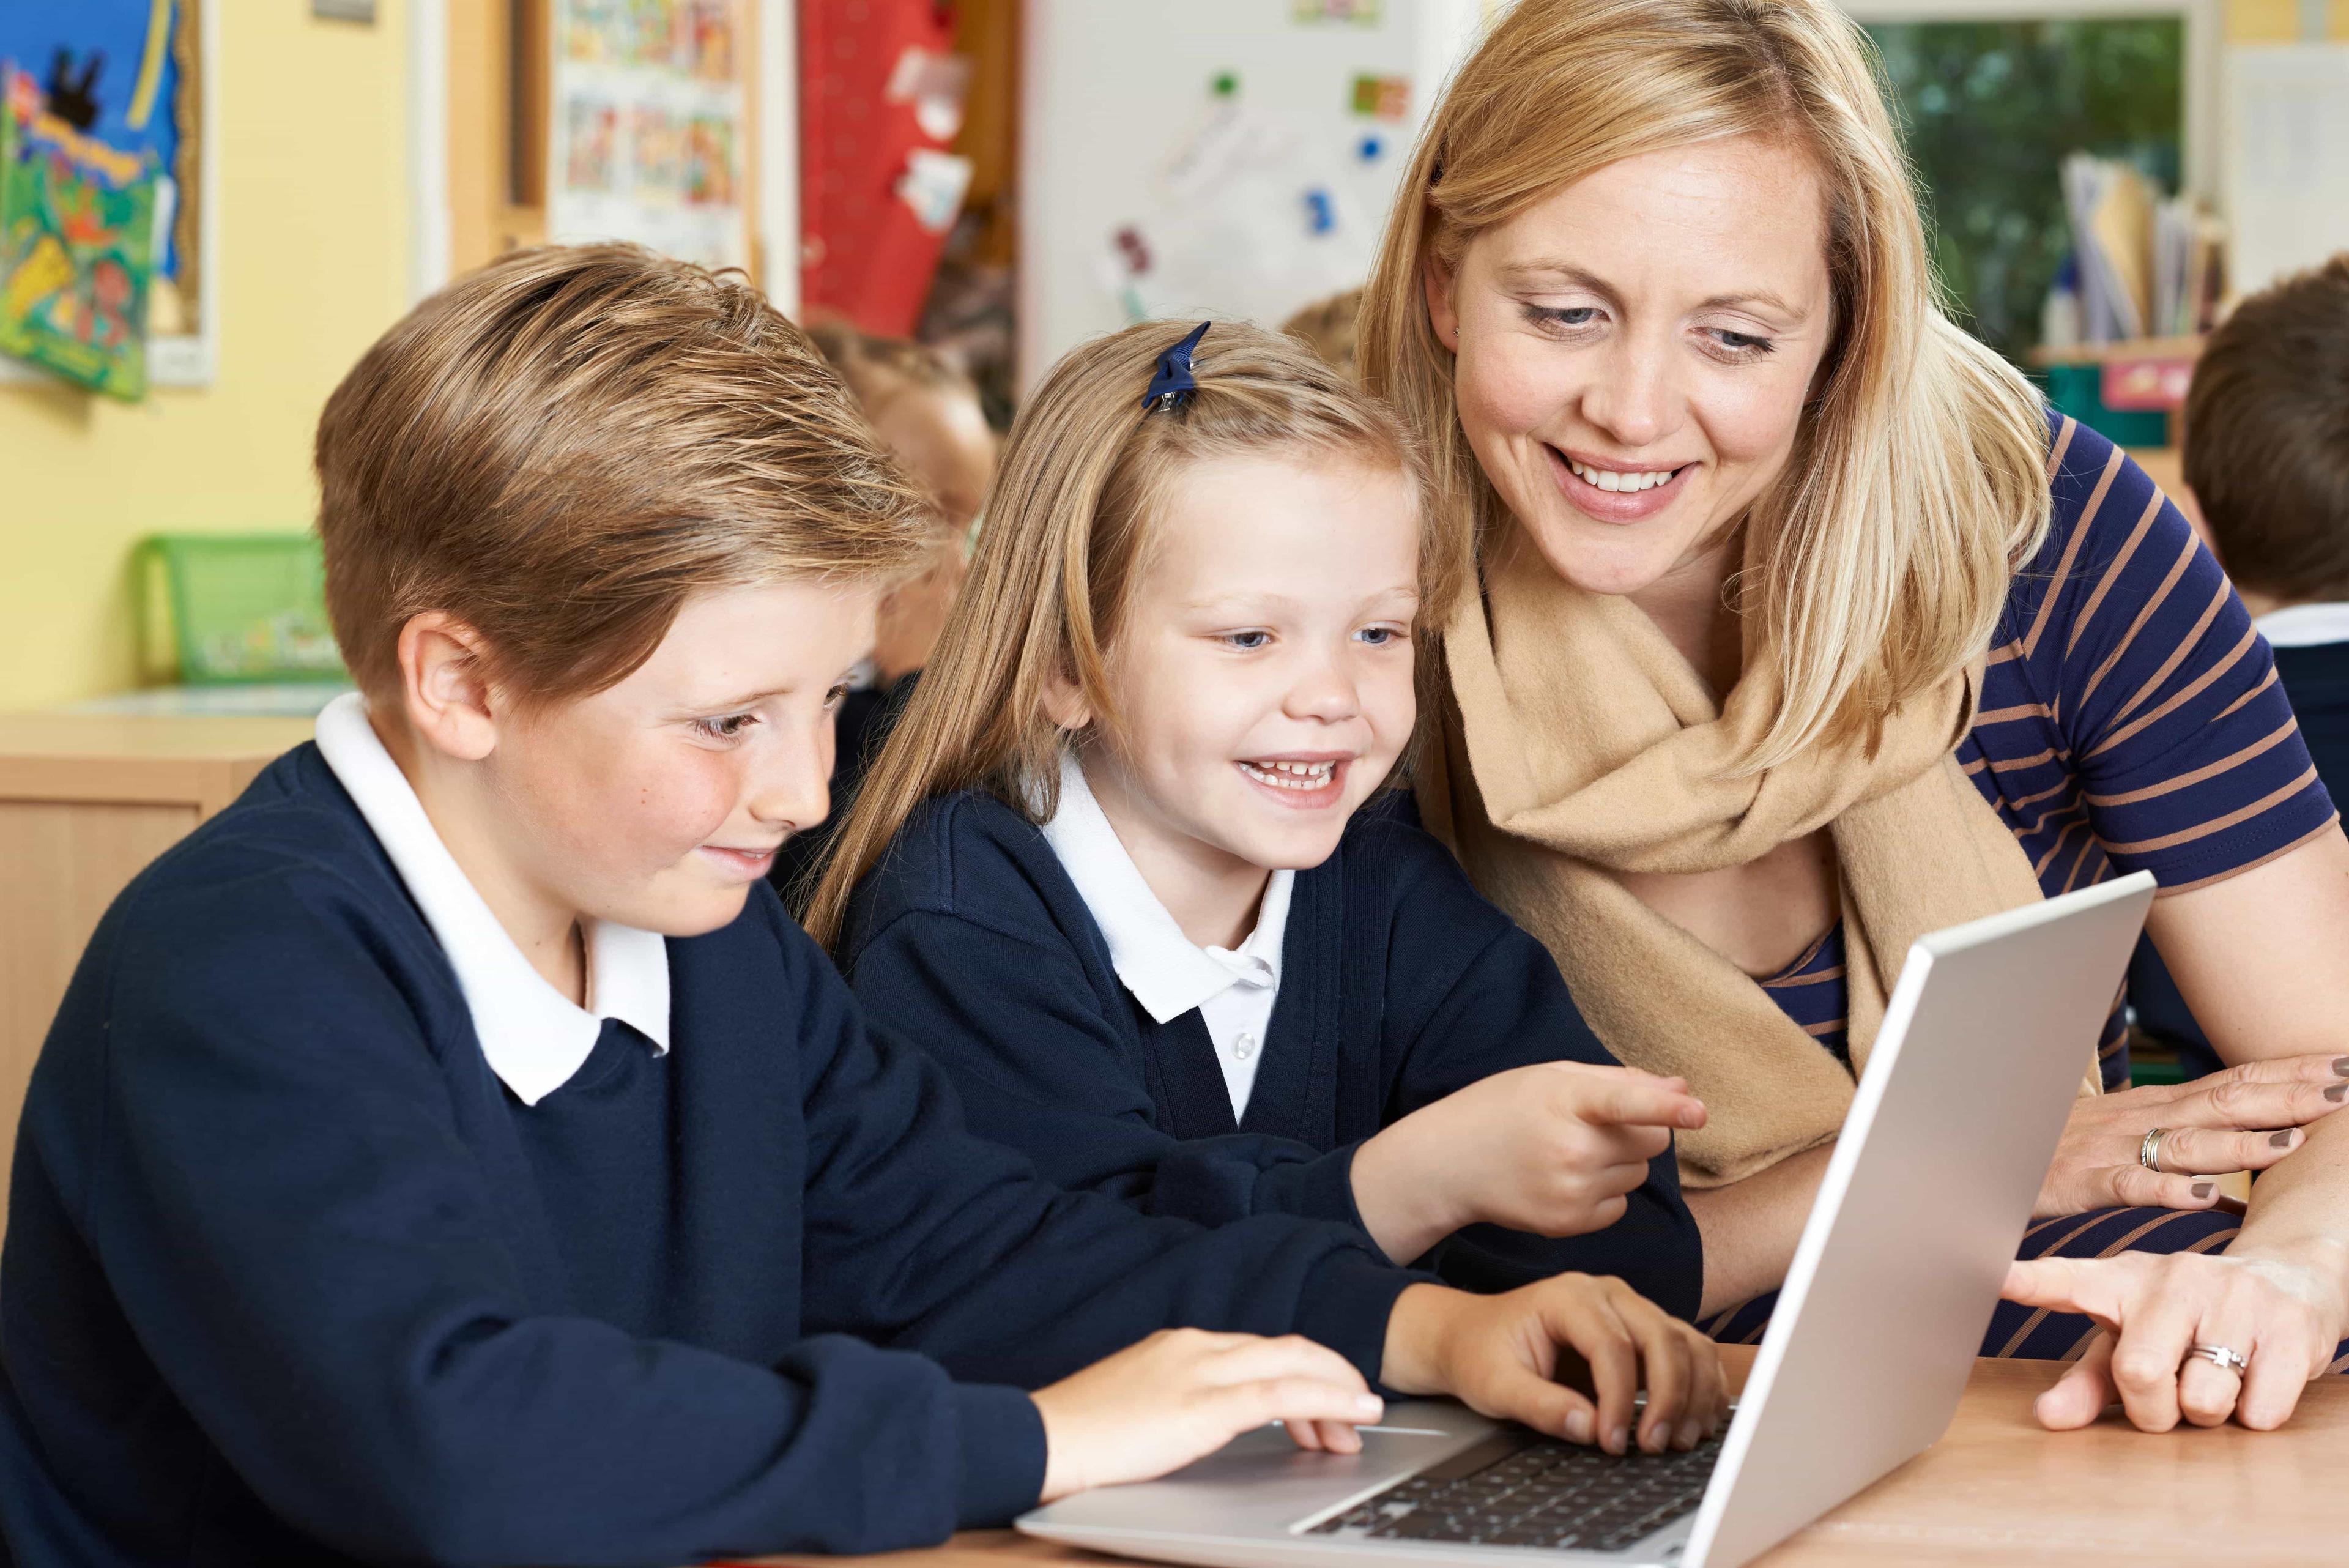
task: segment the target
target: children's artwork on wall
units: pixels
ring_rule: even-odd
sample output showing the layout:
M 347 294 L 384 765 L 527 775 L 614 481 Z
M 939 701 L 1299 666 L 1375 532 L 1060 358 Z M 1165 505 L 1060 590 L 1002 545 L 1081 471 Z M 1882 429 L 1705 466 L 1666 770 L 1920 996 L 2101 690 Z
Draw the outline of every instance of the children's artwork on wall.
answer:
M 747 265 L 750 238 L 744 201 L 745 97 L 739 74 L 744 56 L 741 0 L 555 0 L 548 209 L 550 240 L 630 239 L 679 258 L 714 266 Z
M 203 57 L 198 0 L 0 0 L 0 66 L 10 62 L 28 78 L 56 120 L 81 140 L 75 144 L 137 160 L 151 184 L 155 215 L 150 287 L 140 302 L 140 332 L 181 351 L 164 368 L 176 380 L 204 379 L 207 356 L 194 340 L 206 332 L 202 306 L 205 191 L 202 176 Z
M 0 64 L 0 351 L 127 401 L 143 397 L 147 389 L 146 308 L 156 251 L 159 193 L 169 182 L 143 158 L 97 140 L 60 116 L 27 71 Z

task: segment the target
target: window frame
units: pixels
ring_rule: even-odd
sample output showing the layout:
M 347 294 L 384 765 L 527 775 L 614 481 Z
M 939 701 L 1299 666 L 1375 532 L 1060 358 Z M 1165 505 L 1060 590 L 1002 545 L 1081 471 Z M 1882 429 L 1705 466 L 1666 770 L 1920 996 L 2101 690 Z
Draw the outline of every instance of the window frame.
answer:
M 2223 166 L 2220 140 L 2223 113 L 2225 23 L 2220 0 L 1841 0 L 1846 12 L 1860 23 L 1946 23 L 2036 20 L 2182 18 L 2183 26 L 2184 94 L 2180 124 L 2181 193 L 2192 196 L 2215 213 L 2227 215 L 2219 175 Z

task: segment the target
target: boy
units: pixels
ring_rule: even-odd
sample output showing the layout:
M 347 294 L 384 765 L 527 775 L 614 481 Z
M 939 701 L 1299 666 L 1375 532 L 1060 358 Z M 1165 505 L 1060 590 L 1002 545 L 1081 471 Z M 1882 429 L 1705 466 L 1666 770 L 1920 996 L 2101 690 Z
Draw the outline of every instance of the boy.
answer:
M 1365 1374 L 1401 1392 L 1443 1391 L 1569 1435 L 1629 1417 L 1634 1355 L 1649 1362 L 1651 1425 L 1719 1412 L 1718 1367 L 1618 1283 L 1568 1276 L 1505 1296 L 1473 1299 L 1376 1266 L 1345 1230 L 1273 1219 L 1206 1232 L 1043 1186 L 1015 1156 L 967 1136 L 936 1069 L 863 1029 L 843 985 L 761 883 L 777 843 L 824 813 L 831 706 L 892 576 L 917 568 L 926 531 L 916 501 L 801 336 L 747 288 L 622 246 L 515 254 L 435 296 L 373 347 L 327 403 L 317 444 L 330 613 L 358 687 L 244 795 L 133 881 L 95 934 L 36 1066 L 20 1131 L 0 1293 L 0 1525 L 15 1563 L 662 1563 L 787 1549 L 862 1552 L 921 1543 L 1082 1487 L 1160 1474 L 1272 1417 L 1309 1446 L 1350 1449 L 1378 1406 Z M 1597 1367 L 1598 1408 L 1547 1378 L 1563 1342 Z M 1172 1323 L 1301 1336 L 1152 1333 Z
M 2319 776 L 2334 799 L 2349 799 L 2349 253 L 2244 300 L 2209 337 L 2196 367 L 2183 416 L 2183 468 L 2213 550 L 2267 642 Z M 2202 1075 L 2222 1065 L 2149 943 L 2141 944 L 2129 985 L 2138 1026 L 2177 1050 L 2189 1075 Z

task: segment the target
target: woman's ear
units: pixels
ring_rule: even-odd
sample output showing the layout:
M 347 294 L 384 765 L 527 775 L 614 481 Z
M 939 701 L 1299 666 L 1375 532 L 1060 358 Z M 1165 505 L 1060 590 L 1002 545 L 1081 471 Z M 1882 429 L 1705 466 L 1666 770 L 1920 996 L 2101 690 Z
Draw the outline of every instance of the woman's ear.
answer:
M 1459 347 L 1458 318 L 1454 300 L 1455 274 L 1431 251 L 1426 258 L 1423 274 L 1423 290 L 1432 328 L 1440 342 L 1456 356 Z
M 436 610 L 414 617 L 402 627 L 397 647 L 404 712 L 410 729 L 426 743 L 453 759 L 477 762 L 490 755 L 497 744 L 498 706 L 487 677 L 483 639 L 470 625 Z
M 1047 678 L 1042 702 L 1047 715 L 1059 729 L 1072 734 L 1092 726 L 1094 715 L 1080 687 L 1065 672 L 1056 671 Z

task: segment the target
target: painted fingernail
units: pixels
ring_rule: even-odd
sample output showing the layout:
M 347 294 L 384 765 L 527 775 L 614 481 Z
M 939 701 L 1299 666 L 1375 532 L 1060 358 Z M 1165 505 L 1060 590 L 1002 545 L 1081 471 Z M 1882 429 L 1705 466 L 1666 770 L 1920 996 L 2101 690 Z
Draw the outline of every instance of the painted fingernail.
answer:
M 2334 1059 L 2332 1068 L 2337 1076 L 2349 1077 L 2349 1055 Z
M 2268 1140 L 2272 1147 L 2290 1147 L 2293 1135 L 2290 1128 L 2273 1133 Z
M 2193 1184 L 2191 1190 L 2192 1196 L 2198 1200 L 2209 1199 L 2215 1191 L 2215 1184 L 2208 1181 L 2200 1181 Z
M 2327 1087 L 2323 1092 L 2323 1097 L 2336 1104 L 2342 1102 L 2345 1096 L 2349 1096 L 2349 1083 Z
M 1589 1412 L 1578 1409 L 1569 1413 L 1565 1422 L 1566 1434 L 1569 1440 L 1578 1443 L 1587 1443 L 1590 1441 L 1592 1429 L 1592 1417 Z

